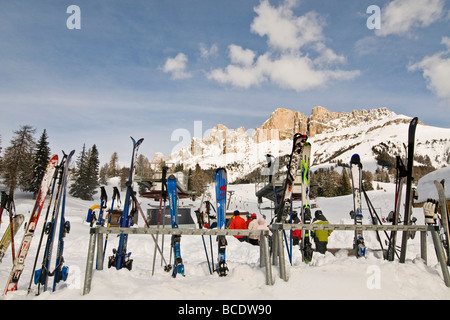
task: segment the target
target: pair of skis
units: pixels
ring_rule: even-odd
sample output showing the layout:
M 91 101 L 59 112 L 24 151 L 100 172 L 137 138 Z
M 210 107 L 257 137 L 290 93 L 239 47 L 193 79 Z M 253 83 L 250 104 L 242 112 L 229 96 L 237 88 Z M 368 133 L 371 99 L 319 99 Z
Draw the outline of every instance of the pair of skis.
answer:
M 411 120 L 409 127 L 408 136 L 407 168 L 398 156 L 397 159 L 397 183 L 395 205 L 394 214 L 392 218 L 394 226 L 398 224 L 401 199 L 401 194 L 403 186 L 403 181 L 406 177 L 406 197 L 405 206 L 404 225 L 411 224 L 412 199 L 413 197 L 412 185 L 413 179 L 412 174 L 414 153 L 415 133 L 418 122 L 418 118 L 416 117 Z M 363 191 L 362 184 L 362 166 L 359 155 L 355 154 L 351 159 L 350 164 L 353 193 L 354 217 L 355 225 L 362 225 L 362 209 L 361 192 Z M 354 249 L 357 257 L 365 257 L 366 249 L 362 230 L 355 230 L 354 245 Z M 386 255 L 388 260 L 393 261 L 396 251 L 396 230 L 390 234 L 389 245 Z M 406 254 L 406 248 L 409 232 L 403 232 L 402 247 L 401 246 L 400 261 L 401 263 L 405 262 Z
M 172 229 L 178 229 L 178 209 L 177 202 L 178 198 L 177 189 L 177 183 L 176 179 L 174 175 L 170 175 L 167 181 L 167 189 L 169 202 L 169 206 L 171 218 L 171 225 Z M 181 235 L 177 235 L 173 234 L 171 238 L 171 245 L 174 257 L 172 277 L 175 278 L 179 274 L 184 276 L 184 265 L 181 256 Z
M 227 186 L 227 171 L 223 168 L 219 168 L 215 174 L 215 181 L 216 203 L 217 218 L 218 228 L 222 230 L 226 229 L 226 208 Z M 218 249 L 218 264 L 216 269 L 220 277 L 227 275 L 229 270 L 227 266 L 226 259 L 226 251 L 227 241 L 225 235 L 217 235 Z
M 393 225 L 398 225 L 400 213 L 403 185 L 406 179 L 406 191 L 405 204 L 404 219 L 403 224 L 407 225 L 411 224 L 411 217 L 413 197 L 413 192 L 412 188 L 413 178 L 412 174 L 414 157 L 415 135 L 418 122 L 418 118 L 416 117 L 411 120 L 408 131 L 408 139 L 406 163 L 406 166 L 399 155 L 396 159 L 396 167 L 397 171 L 394 213 L 392 219 Z M 397 231 L 392 231 L 389 240 L 389 244 L 387 254 L 387 258 L 389 261 L 393 261 L 396 254 Z M 409 232 L 403 232 L 401 250 L 399 259 L 401 263 L 404 263 L 406 258 L 406 253 L 407 241 L 409 236 Z
M 281 199 L 278 203 L 278 199 L 277 195 L 275 196 L 276 206 L 275 211 L 277 224 L 283 222 L 289 217 L 291 217 L 290 221 L 292 221 L 293 188 L 295 178 L 299 169 L 301 169 L 302 189 L 302 208 L 301 219 L 303 224 L 311 224 L 310 199 L 309 176 L 310 169 L 311 145 L 307 140 L 307 135 L 296 133 L 293 138 L 293 145 L 287 168 L 287 174 L 282 191 Z M 307 263 L 312 260 L 313 252 L 309 229 L 302 233 L 302 239 L 300 248 L 302 255 L 302 260 Z M 290 254 L 293 252 L 290 249 Z
M 44 226 L 41 236 L 38 251 L 33 269 L 34 275 L 34 281 L 38 286 L 38 295 L 42 285 L 45 292 L 48 287 L 48 278 L 53 275 L 54 279 L 52 290 L 55 291 L 57 285 L 61 280 L 66 281 L 68 274 L 69 268 L 63 265 L 64 263 L 63 253 L 65 236 L 70 230 L 70 223 L 65 218 L 65 206 L 68 175 L 68 169 L 73 155 L 75 151 L 74 150 L 68 155 L 64 154 L 63 158 L 53 178 L 53 185 L 51 193 L 53 194 L 55 183 L 58 179 L 58 188 L 50 221 L 47 222 L 51 204 L 50 201 L 45 219 Z M 57 248 L 56 261 L 54 271 L 50 271 L 50 267 L 53 248 L 57 231 L 58 218 L 60 218 L 59 232 Z M 47 234 L 47 238 L 41 269 L 35 270 L 44 233 Z M 30 282 L 29 291 L 31 288 L 31 280 Z
M 125 228 L 129 228 L 132 224 L 130 212 L 130 208 L 132 203 L 132 199 L 131 194 L 133 192 L 132 188 L 128 188 L 133 185 L 133 178 L 134 170 L 136 162 L 137 154 L 139 148 L 144 139 L 142 138 L 137 141 L 132 137 L 131 138 L 133 145 L 132 153 L 129 176 L 127 183 L 127 189 L 123 211 L 121 217 L 119 218 L 120 222 L 120 227 Z M 113 255 L 109 257 L 108 266 L 114 266 L 118 271 L 124 267 L 129 270 L 131 270 L 133 261 L 130 257 L 131 253 L 127 253 L 127 246 L 128 234 L 124 234 L 120 234 L 118 249 L 113 249 Z
M 350 169 L 352 185 L 353 202 L 354 222 L 355 225 L 362 225 L 362 221 L 363 217 L 362 212 L 362 166 L 359 154 L 354 154 L 351 158 L 350 165 Z M 354 240 L 353 247 L 356 257 L 364 257 L 366 253 L 366 248 L 365 244 L 362 230 L 355 230 Z
M 25 262 L 32 240 L 34 236 L 41 213 L 46 201 L 46 198 L 53 181 L 53 186 L 54 186 L 58 172 L 58 155 L 53 155 L 46 168 L 35 203 L 28 222 L 26 228 L 17 256 L 15 260 L 3 294 L 7 294 L 8 292 L 17 290 L 19 281 L 25 266 Z M 50 208 L 52 196 L 47 207 Z M 62 257 L 62 247 L 60 247 L 61 251 L 60 252 Z
M 427 201 L 424 205 L 425 222 L 429 225 L 438 225 L 440 230 L 440 238 L 444 248 L 445 255 L 447 259 L 447 266 L 450 266 L 450 222 L 448 213 L 448 209 L 445 191 L 445 185 L 444 187 L 445 180 L 439 181 L 435 180 L 434 183 L 437 190 L 439 200 L 427 199 Z M 440 217 L 438 214 L 438 206 L 440 209 Z
M 218 229 L 225 229 L 226 225 L 226 205 L 227 183 L 227 173 L 225 169 L 221 168 L 216 171 L 215 178 L 215 183 L 217 208 Z M 177 184 L 176 179 L 172 174 L 167 180 L 167 189 L 171 219 L 171 225 L 172 229 L 178 229 L 178 217 L 177 194 Z M 172 235 L 171 240 L 171 245 L 174 259 L 172 277 L 175 277 L 179 274 L 184 276 L 185 269 L 181 255 L 181 235 Z M 218 243 L 218 264 L 216 269 L 220 277 L 221 276 L 226 276 L 228 272 L 228 268 L 226 262 L 226 248 L 227 242 L 225 236 L 220 235 L 217 239 Z

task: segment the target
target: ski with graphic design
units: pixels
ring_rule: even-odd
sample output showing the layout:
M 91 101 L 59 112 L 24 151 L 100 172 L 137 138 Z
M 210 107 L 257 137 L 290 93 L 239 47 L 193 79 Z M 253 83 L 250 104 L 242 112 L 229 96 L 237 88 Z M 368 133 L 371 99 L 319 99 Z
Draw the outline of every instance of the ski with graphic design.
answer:
M 17 285 L 24 268 L 24 264 L 35 232 L 38 221 L 48 193 L 53 176 L 55 173 L 58 161 L 58 156 L 54 155 L 49 162 L 42 180 L 32 212 L 30 216 L 24 236 L 20 246 L 18 254 L 14 264 L 4 292 L 6 295 L 9 291 L 13 291 L 17 290 Z
M 353 201 L 354 221 L 355 225 L 362 225 L 362 203 L 361 199 L 362 189 L 362 165 L 358 154 L 354 154 L 351 159 L 350 164 L 350 169 L 352 185 L 353 193 Z M 354 243 L 354 249 L 356 257 L 364 257 L 365 255 L 366 249 L 362 230 L 355 230 Z
M 439 204 L 441 216 L 440 223 L 444 231 L 443 243 L 447 257 L 447 265 L 450 265 L 450 232 L 449 219 L 447 207 L 447 203 L 445 191 L 443 183 L 446 181 L 444 180 L 440 182 L 438 181 L 434 181 L 438 194 L 439 198 Z
M 40 287 L 43 286 L 43 291 L 47 291 L 48 280 L 49 276 L 53 276 L 55 273 L 50 271 L 50 267 L 56 231 L 57 223 L 61 211 L 61 216 L 64 217 L 65 203 L 65 194 L 68 178 L 68 171 L 71 159 L 76 150 L 72 150 L 69 155 L 64 154 L 61 166 L 60 178 L 58 182 L 58 192 L 57 197 L 50 221 L 45 227 L 45 232 L 47 235 L 47 239 L 45 247 L 44 255 L 42 260 L 41 269 L 36 270 L 34 276 L 35 282 L 38 286 L 38 295 L 40 291 Z M 61 260 L 57 258 L 57 263 Z
M 178 229 L 178 221 L 177 198 L 177 185 L 176 178 L 171 174 L 167 180 L 167 187 L 169 202 L 169 206 L 171 219 L 171 223 L 172 229 Z M 171 242 L 172 248 L 174 255 L 174 259 L 172 277 L 176 277 L 178 273 L 184 276 L 184 267 L 181 255 L 180 249 L 181 235 L 172 235 Z
M 216 202 L 217 213 L 218 229 L 226 229 L 226 206 L 227 184 L 227 171 L 223 168 L 218 168 L 215 174 L 215 180 Z M 216 269 L 218 272 L 219 276 L 226 276 L 228 272 L 228 269 L 226 261 L 226 251 L 227 241 L 225 235 L 220 235 L 217 237 L 218 245 L 218 265 Z
M 65 213 L 66 193 L 68 177 L 68 173 L 66 173 L 64 177 L 62 195 L 62 203 L 60 223 L 59 239 L 58 240 L 56 260 L 55 268 L 52 274 L 54 276 L 53 289 L 54 292 L 56 288 L 56 284 L 61 281 L 66 281 L 68 276 L 69 268 L 68 266 L 64 266 L 64 259 L 63 255 L 64 247 L 64 241 L 66 234 L 70 232 L 70 222 L 65 219 Z M 67 158 L 67 162 L 65 167 L 65 171 L 68 170 L 70 163 L 72 157 L 75 152 L 73 149 Z
M 0 264 L 8 248 L 11 243 L 11 226 L 9 225 L 0 241 Z M 13 234 L 16 234 L 17 230 L 20 228 L 24 221 L 25 220 L 24 215 L 20 214 L 13 216 Z
M 113 248 L 113 254 L 115 255 L 109 257 L 110 260 L 108 264 L 110 266 L 115 265 L 116 269 L 119 270 L 123 267 L 127 268 L 128 270 L 132 270 L 132 259 L 129 259 L 131 253 L 127 253 L 127 246 L 128 234 L 120 234 L 119 243 L 117 250 Z M 130 192 L 132 192 L 132 188 L 127 188 L 123 212 L 120 218 L 120 227 L 125 228 L 129 228 L 132 223 L 130 215 L 131 196 Z M 133 147 L 130 168 L 129 177 L 127 182 L 127 186 L 132 186 L 133 182 L 133 177 L 137 154 L 139 147 L 144 139 L 142 138 L 137 141 L 132 137 Z
M 305 142 L 302 154 L 301 166 L 302 180 L 302 224 L 311 224 L 310 198 L 310 183 L 309 178 L 311 158 L 311 145 L 309 142 Z M 302 260 L 307 263 L 312 260 L 313 252 L 310 236 L 310 231 L 305 229 L 302 233 L 302 240 L 301 244 Z
M 411 217 L 413 197 L 412 182 L 413 184 L 413 176 L 412 176 L 414 156 L 415 136 L 416 129 L 418 122 L 418 118 L 416 117 L 411 120 L 409 127 L 408 136 L 408 148 L 406 168 L 406 191 L 404 221 L 404 225 L 411 225 Z M 400 256 L 400 263 L 404 263 L 406 259 L 406 255 L 407 241 L 409 237 L 409 232 L 403 232 L 402 236 L 402 240 Z
M 302 153 L 305 144 L 307 140 L 307 136 L 302 134 L 296 133 L 293 139 L 293 146 L 289 161 L 286 180 L 285 181 L 281 200 L 276 209 L 276 222 L 281 223 L 290 214 L 292 199 L 294 181 L 297 174 L 297 170 L 300 168 Z

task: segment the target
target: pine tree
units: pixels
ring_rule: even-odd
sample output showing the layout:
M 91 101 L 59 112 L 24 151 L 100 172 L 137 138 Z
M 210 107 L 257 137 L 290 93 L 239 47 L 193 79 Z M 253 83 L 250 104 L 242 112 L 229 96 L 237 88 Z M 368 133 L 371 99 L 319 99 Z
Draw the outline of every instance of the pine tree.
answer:
M 69 194 L 77 198 L 82 198 L 84 193 L 85 188 L 86 174 L 86 148 L 84 143 L 83 147 L 77 159 L 76 164 L 76 168 L 74 172 L 73 177 L 74 182 L 72 183 L 70 187 Z
M 119 172 L 120 182 L 120 187 L 121 191 L 125 190 L 127 188 L 126 184 L 128 181 L 130 172 L 130 168 L 126 167 L 122 167 Z
M 5 150 L 3 161 L 3 173 L 4 183 L 9 190 L 9 195 L 13 198 L 16 187 L 21 187 L 22 190 L 26 190 L 29 188 L 32 178 L 33 155 L 36 143 L 33 136 L 35 132 L 35 129 L 28 125 L 20 127 L 20 130 L 13 132 L 15 134 L 10 142 L 11 145 Z
M 345 168 L 343 168 L 342 173 L 341 182 L 340 184 L 339 195 L 347 195 L 352 194 L 352 189 L 349 177 Z
M 119 176 L 120 172 L 120 169 L 118 161 L 119 161 L 117 152 L 114 152 L 111 156 L 111 157 L 108 168 L 107 177 L 110 178 Z
M 93 195 L 97 193 L 97 189 L 99 185 L 98 178 L 99 180 L 99 166 L 98 151 L 95 143 L 92 148 L 87 151 L 86 150 L 85 144 L 84 144 L 76 163 L 76 169 L 74 175 L 74 181 L 71 186 L 69 193 L 73 196 L 79 198 L 83 200 L 93 200 Z
M 366 191 L 374 190 L 373 187 L 373 174 L 369 171 L 362 170 L 362 175 L 363 183 L 362 181 L 363 187 Z
M 48 140 L 47 142 L 48 137 L 45 128 L 37 144 L 34 156 L 34 161 L 32 169 L 32 174 L 33 174 L 30 187 L 28 191 L 33 192 L 33 196 L 35 199 L 39 190 L 41 182 L 45 173 L 46 168 L 48 163 L 50 159 L 50 150 Z
M 100 168 L 99 175 L 99 183 L 102 185 L 107 185 L 107 173 L 109 169 L 108 163 L 106 163 Z
M 93 195 L 97 194 L 97 189 L 99 186 L 99 153 L 97 148 L 95 144 L 88 150 L 86 166 L 87 165 L 86 172 L 87 170 L 86 183 L 86 189 L 83 200 L 93 200 Z

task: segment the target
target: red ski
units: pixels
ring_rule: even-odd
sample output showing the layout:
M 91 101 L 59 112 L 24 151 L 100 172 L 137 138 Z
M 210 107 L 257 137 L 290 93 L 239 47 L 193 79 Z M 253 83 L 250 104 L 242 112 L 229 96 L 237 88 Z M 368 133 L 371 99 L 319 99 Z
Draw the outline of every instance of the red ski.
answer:
M 34 207 L 32 212 L 16 259 L 4 292 L 5 296 L 9 291 L 13 291 L 17 290 L 17 285 L 24 268 L 24 263 L 33 238 L 40 215 L 42 210 L 54 175 L 57 168 L 58 160 L 58 156 L 54 155 L 48 163 L 36 200 Z

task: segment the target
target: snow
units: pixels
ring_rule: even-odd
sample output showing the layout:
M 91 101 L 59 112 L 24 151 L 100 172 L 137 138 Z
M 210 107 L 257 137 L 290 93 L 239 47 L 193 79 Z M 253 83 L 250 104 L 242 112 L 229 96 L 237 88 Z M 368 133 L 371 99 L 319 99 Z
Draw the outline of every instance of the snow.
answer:
M 132 271 L 108 269 L 106 261 L 103 271 L 93 270 L 91 291 L 88 295 L 82 296 L 89 239 L 89 225 L 84 221 L 89 207 L 100 202 L 98 194 L 95 201 L 84 201 L 67 196 L 66 217 L 71 223 L 71 231 L 66 237 L 64 253 L 65 263 L 70 269 L 68 281 L 59 283 L 55 292 L 45 292 L 37 296 L 33 293 L 27 294 L 28 285 L 45 214 L 44 209 L 26 261 L 25 269 L 19 283 L 19 290 L 8 294 L 3 300 L 50 300 L 69 299 L 82 300 L 101 299 L 112 300 L 116 299 L 227 300 L 329 299 L 450 299 L 450 289 L 445 286 L 440 268 L 435 255 L 430 236 L 427 241 L 428 255 L 427 264 L 420 257 L 420 236 L 409 241 L 406 263 L 383 261 L 375 233 L 365 232 L 366 244 L 369 249 L 366 258 L 357 258 L 349 253 L 353 239 L 353 231 L 334 231 L 330 237 L 328 248 L 342 248 L 334 254 L 328 252 L 324 255 L 315 252 L 311 264 L 303 264 L 298 247 L 294 247 L 292 267 L 287 260 L 288 282 L 280 279 L 278 266 L 272 266 L 274 286 L 265 285 L 265 269 L 259 267 L 259 248 L 246 243 L 241 243 L 232 237 L 228 237 L 227 260 L 230 271 L 228 277 L 220 277 L 216 274 L 210 275 L 201 236 L 182 236 L 181 251 L 185 268 L 185 277 L 172 278 L 170 274 L 164 271 L 158 255 L 154 276 L 152 272 L 154 245 L 150 235 L 130 235 L 128 242 L 128 248 L 134 261 Z M 353 205 L 350 195 L 333 198 L 317 198 L 317 204 L 331 223 L 353 223 L 348 216 Z M 229 190 L 235 190 L 229 209 L 256 212 L 259 218 L 263 212 L 270 220 L 270 210 L 258 210 L 254 185 L 229 185 Z M 380 215 L 385 217 L 394 206 L 394 184 L 380 184 L 384 190 L 369 191 L 369 196 Z M 25 215 L 27 221 L 34 202 L 29 194 L 17 192 L 16 204 L 17 212 Z M 0 265 L 0 286 L 3 290 L 12 265 L 10 249 Z M 110 235 L 106 256 L 111 255 L 111 249 L 117 247 L 118 238 Z M 418 224 L 423 223 L 422 208 L 414 208 L 412 214 L 418 218 Z M 169 259 L 170 236 L 166 236 L 164 245 L 165 257 Z M 141 204 L 145 211 L 153 200 L 140 198 Z M 199 206 L 199 201 L 182 200 L 185 205 Z M 107 187 L 108 196 L 112 194 L 112 186 L 118 182 L 113 179 Z M 23 235 L 23 228 L 16 236 L 16 249 Z M 217 244 L 213 236 L 213 255 L 217 259 Z M 364 210 L 364 223 L 370 223 L 368 211 Z M 3 215 L 2 233 L 6 228 L 7 215 Z M 269 202 L 264 202 L 260 208 L 270 207 Z M 205 241 L 209 249 L 209 237 L 205 237 Z M 140 217 L 139 226 L 144 227 Z M 36 290 L 34 283 L 31 289 Z
M 445 179 L 445 184 L 446 198 L 449 199 L 450 197 L 450 184 L 449 186 L 450 178 L 450 167 L 446 167 L 441 169 L 434 171 L 422 177 L 419 181 L 417 186 L 418 196 L 418 202 L 425 202 L 429 198 L 438 199 L 438 195 L 434 182 L 436 180 L 440 182 Z

